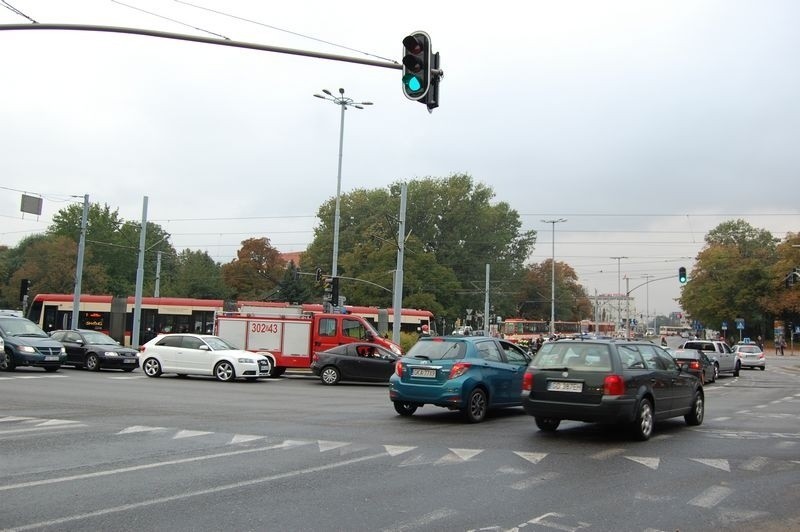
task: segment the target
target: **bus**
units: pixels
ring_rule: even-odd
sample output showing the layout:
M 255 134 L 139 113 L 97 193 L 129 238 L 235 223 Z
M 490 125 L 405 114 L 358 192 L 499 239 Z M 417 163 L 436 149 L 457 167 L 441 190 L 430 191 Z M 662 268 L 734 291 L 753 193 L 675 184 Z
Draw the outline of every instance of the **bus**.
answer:
M 507 318 L 504 322 L 502 332 L 507 340 L 517 343 L 528 344 L 540 337 L 547 338 L 550 333 L 549 321 L 540 320 L 531 320 L 520 318 Z M 583 334 L 613 335 L 615 330 L 614 324 L 609 322 L 595 322 L 590 320 L 572 321 L 562 321 L 556 320 L 554 324 L 554 333 L 559 336 L 573 336 Z
M 163 297 L 143 297 L 141 301 L 140 332 L 140 342 L 144 343 L 159 333 L 182 332 L 213 334 L 216 313 L 237 312 L 246 307 L 250 313 L 257 314 L 257 308 L 269 308 L 273 311 L 299 307 L 285 302 L 241 301 L 228 301 L 220 299 L 206 299 Z M 124 345 L 131 345 L 135 300 L 134 296 L 87 295 L 80 295 L 78 328 L 102 331 Z M 32 300 L 27 316 L 47 332 L 54 330 L 71 328 L 73 301 L 73 294 L 38 294 Z M 393 325 L 393 310 L 362 306 L 347 306 L 341 311 L 364 317 L 382 333 Z M 434 322 L 431 311 L 414 309 L 401 309 L 401 332 L 416 332 L 421 330 L 423 325 L 433 328 Z M 299 306 L 304 313 L 316 313 L 323 312 L 322 304 L 304 304 Z
M 659 327 L 659 336 L 680 336 L 686 338 L 690 336 L 693 332 L 691 328 L 686 326 L 663 326 L 663 325 Z

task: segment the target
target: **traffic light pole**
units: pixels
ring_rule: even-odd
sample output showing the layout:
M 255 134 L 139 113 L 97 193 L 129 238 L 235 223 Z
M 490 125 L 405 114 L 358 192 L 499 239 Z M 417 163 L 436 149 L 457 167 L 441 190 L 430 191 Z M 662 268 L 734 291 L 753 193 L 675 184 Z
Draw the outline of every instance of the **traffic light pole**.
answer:
M 403 66 L 396 62 L 360 58 L 331 54 L 239 41 L 176 33 L 137 28 L 99 25 L 47 23 L 38 23 L 36 24 L 8 24 L 0 25 L 0 31 L 35 30 L 57 30 L 120 33 L 194 42 L 286 54 L 352 63 L 398 70 L 402 70 Z M 432 70 L 437 76 L 442 74 L 440 70 Z

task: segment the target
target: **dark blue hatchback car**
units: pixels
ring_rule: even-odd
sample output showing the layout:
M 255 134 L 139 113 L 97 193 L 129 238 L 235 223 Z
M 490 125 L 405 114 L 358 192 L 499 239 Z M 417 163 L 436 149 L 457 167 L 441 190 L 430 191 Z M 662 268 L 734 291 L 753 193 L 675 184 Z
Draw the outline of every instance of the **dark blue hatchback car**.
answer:
M 522 404 L 521 392 L 523 376 L 530 359 L 525 351 L 513 343 L 485 336 L 422 337 L 395 366 L 395 372 L 390 379 L 390 397 L 397 412 L 404 416 L 410 416 L 421 406 L 428 404 L 461 411 L 467 421 L 473 423 L 483 421 L 489 408 L 517 406 Z

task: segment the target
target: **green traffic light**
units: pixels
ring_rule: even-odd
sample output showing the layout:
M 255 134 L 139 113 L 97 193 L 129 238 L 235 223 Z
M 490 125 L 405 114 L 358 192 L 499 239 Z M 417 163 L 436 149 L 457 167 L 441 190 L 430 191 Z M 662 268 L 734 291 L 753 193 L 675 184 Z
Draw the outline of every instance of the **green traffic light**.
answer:
M 413 93 L 418 92 L 422 89 L 422 85 L 421 81 L 419 77 L 411 74 L 407 74 L 403 79 L 404 85 Z

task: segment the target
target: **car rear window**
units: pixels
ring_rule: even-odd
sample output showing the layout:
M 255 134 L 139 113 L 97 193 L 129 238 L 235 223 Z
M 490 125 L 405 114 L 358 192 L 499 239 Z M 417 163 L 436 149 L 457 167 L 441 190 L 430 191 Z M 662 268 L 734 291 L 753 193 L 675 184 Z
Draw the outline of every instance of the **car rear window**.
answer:
M 453 341 L 432 340 L 428 341 L 419 341 L 410 349 L 406 356 L 411 357 L 423 358 L 431 360 L 448 360 L 464 358 L 466 351 L 466 346 L 465 342 L 459 341 Z
M 575 370 L 594 371 L 611 371 L 612 367 L 608 347 L 603 345 L 580 343 L 562 343 L 557 342 L 545 344 L 532 361 L 534 366 L 541 369 L 554 368 L 567 368 Z
M 707 351 L 716 351 L 714 344 L 709 342 L 686 342 L 683 347 L 685 349 L 693 349 Z
M 761 349 L 756 346 L 739 346 L 738 349 L 739 352 L 752 353 L 756 353 L 761 352 Z

